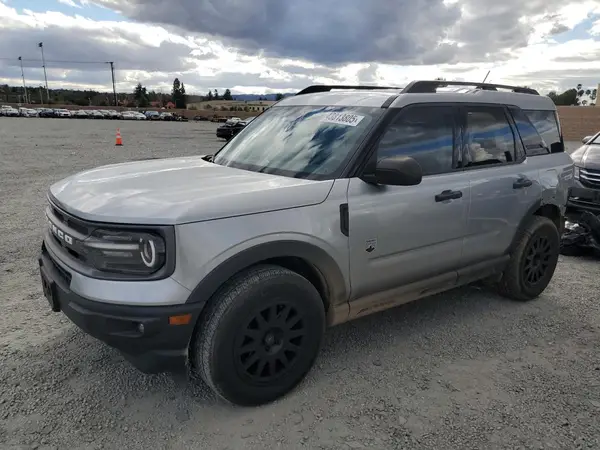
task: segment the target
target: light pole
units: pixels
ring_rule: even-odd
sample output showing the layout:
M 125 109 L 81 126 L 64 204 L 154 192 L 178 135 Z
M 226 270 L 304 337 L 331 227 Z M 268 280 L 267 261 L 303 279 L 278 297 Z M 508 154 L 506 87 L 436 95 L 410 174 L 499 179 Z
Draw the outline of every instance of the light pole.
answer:
M 116 90 L 115 80 L 114 67 L 114 62 L 110 61 L 112 62 L 108 62 L 110 65 L 111 72 L 112 78 L 113 93 L 115 105 L 115 107 L 118 107 L 117 95 Z
M 24 91 L 25 103 L 29 103 L 26 85 L 24 75 L 23 65 L 22 58 L 20 55 L 18 58 L 20 62 L 21 69 L 22 75 L 23 85 Z
M 47 78 L 45 61 L 43 47 L 43 42 L 40 42 L 38 45 L 41 50 L 42 60 L 44 73 L 46 90 L 47 103 L 50 104 L 49 92 L 48 87 L 48 83 Z

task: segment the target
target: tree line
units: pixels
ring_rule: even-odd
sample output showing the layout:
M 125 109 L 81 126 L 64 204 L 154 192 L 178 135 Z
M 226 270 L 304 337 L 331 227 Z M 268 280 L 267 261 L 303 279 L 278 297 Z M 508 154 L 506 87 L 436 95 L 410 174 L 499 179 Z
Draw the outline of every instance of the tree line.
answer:
M 138 81 L 132 93 L 117 93 L 117 99 L 118 105 L 128 107 L 135 106 L 143 108 L 150 107 L 172 107 L 185 109 L 190 98 L 186 91 L 184 83 L 175 77 L 170 94 L 149 90 Z M 61 105 L 92 106 L 107 107 L 115 106 L 114 96 L 113 92 L 101 92 L 93 90 L 49 89 L 50 104 Z M 0 101 L 8 103 L 27 103 L 21 86 L 0 85 Z M 221 95 L 216 88 L 201 96 L 191 96 L 194 102 L 204 101 L 235 100 L 230 89 L 226 89 Z M 27 91 L 30 102 L 34 104 L 47 104 L 45 88 L 38 86 L 28 86 Z M 276 94 L 277 100 L 283 99 L 283 94 Z M 268 100 L 261 96 L 257 100 Z
M 165 97 L 161 95 L 159 101 L 154 91 L 148 92 L 146 88 L 139 81 L 133 93 L 133 97 L 137 107 L 146 107 L 158 101 L 161 107 L 166 106 L 169 101 L 173 104 L 175 108 L 182 109 L 187 108 L 188 98 L 186 94 L 184 83 L 177 78 L 174 78 L 170 99 L 168 97 L 165 103 Z M 218 89 L 208 91 L 206 95 L 200 97 L 200 101 L 216 101 L 220 100 L 227 101 L 234 101 L 230 88 L 225 90 L 223 94 L 219 94 Z M 276 94 L 276 101 L 283 99 L 283 94 L 280 93 Z M 267 100 L 266 97 L 259 96 L 258 101 Z
M 583 89 L 582 85 L 579 84 L 574 88 L 569 89 L 560 94 L 555 91 L 551 91 L 548 95 L 556 105 L 571 106 L 595 106 L 597 94 L 597 89 Z M 583 98 L 585 94 L 589 98 L 587 99 Z

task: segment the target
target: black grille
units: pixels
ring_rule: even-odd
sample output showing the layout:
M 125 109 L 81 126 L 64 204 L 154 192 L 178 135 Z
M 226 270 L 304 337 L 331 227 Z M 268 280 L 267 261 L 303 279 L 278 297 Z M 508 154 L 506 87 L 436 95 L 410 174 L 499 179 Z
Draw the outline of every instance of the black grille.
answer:
M 583 169 L 583 167 L 580 171 L 580 182 L 584 185 L 588 187 L 593 188 L 600 189 L 600 170 L 588 169 Z
M 64 251 L 71 256 L 71 257 L 80 261 L 84 261 L 86 259 L 76 251 L 70 248 L 66 245 L 64 241 L 62 241 L 53 234 L 51 234 L 53 242 L 54 242 L 61 247 L 63 251 Z
M 54 232 L 50 232 L 52 243 L 58 246 L 54 251 L 60 251 L 61 255 L 81 263 L 86 264 L 86 254 L 83 250 L 82 241 L 90 235 L 95 227 L 81 220 L 70 215 L 57 207 L 53 204 L 50 204 L 47 213 L 51 222 L 64 233 L 72 238 L 72 242 L 69 243 L 64 239 L 59 238 Z
M 53 205 L 51 205 L 50 208 L 53 214 L 61 223 L 67 227 L 72 229 L 82 234 L 88 235 L 90 231 L 89 227 L 85 225 L 82 221 L 71 216 L 59 209 Z

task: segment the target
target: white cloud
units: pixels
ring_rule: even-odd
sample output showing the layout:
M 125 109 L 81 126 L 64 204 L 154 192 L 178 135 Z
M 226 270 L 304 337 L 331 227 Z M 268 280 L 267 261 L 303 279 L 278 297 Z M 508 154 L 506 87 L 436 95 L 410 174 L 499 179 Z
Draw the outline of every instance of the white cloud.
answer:
M 598 20 L 594 22 L 590 30 L 590 33 L 594 36 L 600 36 L 600 19 L 598 19 Z
M 563 41 L 569 30 L 600 13 L 600 5 L 597 0 L 546 1 L 549 6 L 535 11 L 529 5 L 507 33 L 499 24 L 514 17 L 510 0 L 500 3 L 495 0 L 443 0 L 444 6 L 456 8 L 460 17 L 452 26 L 436 32 L 439 36 L 437 48 L 431 50 L 426 58 L 407 57 L 411 62 L 400 65 L 378 61 L 368 61 L 334 65 L 315 61 L 328 59 L 322 56 L 309 61 L 310 51 L 302 59 L 296 55 L 276 56 L 273 51 L 249 53 L 243 42 L 237 41 L 240 47 L 233 46 L 234 41 L 212 37 L 204 33 L 188 31 L 171 23 L 158 24 L 135 21 L 100 21 L 85 16 L 85 0 L 58 0 L 62 3 L 79 8 L 73 15 L 50 11 L 39 13 L 25 10 L 20 12 L 0 0 L 0 55 L 10 57 L 10 61 L 0 60 L 0 83 L 21 84 L 17 56 L 25 58 L 28 83 L 38 85 L 43 79 L 36 42 L 44 41 L 50 87 L 110 89 L 110 73 L 106 64 L 55 63 L 51 61 L 116 61 L 118 90 L 129 91 L 139 80 L 149 88 L 168 92 L 174 76 L 183 80 L 189 93 L 202 93 L 215 88 L 221 90 L 227 88 L 239 93 L 292 92 L 312 83 L 327 83 L 403 85 L 413 79 L 429 79 L 442 76 L 448 79 L 482 80 L 490 69 L 489 81 L 508 84 L 529 85 L 544 91 L 566 89 L 579 83 L 594 87 L 600 80 L 600 37 L 600 19 L 595 20 L 587 37 Z M 100 0 L 104 7 L 126 8 L 120 0 Z M 278 35 L 273 31 L 265 30 L 276 40 Z M 363 14 L 374 14 L 373 10 L 364 10 Z M 385 37 L 382 41 L 373 45 L 384 45 Z M 360 31 L 349 29 L 350 34 Z M 348 16 L 349 21 L 358 19 Z

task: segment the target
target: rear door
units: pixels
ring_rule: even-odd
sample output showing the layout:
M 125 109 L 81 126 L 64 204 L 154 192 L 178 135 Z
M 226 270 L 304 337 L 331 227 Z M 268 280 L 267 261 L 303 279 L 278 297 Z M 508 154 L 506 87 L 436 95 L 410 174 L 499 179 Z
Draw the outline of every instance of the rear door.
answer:
M 500 256 L 508 250 L 522 219 L 541 196 L 542 189 L 539 182 L 539 171 L 530 164 L 526 158 L 522 143 L 507 108 L 501 105 L 474 105 L 462 106 L 460 116 L 464 132 L 463 153 L 465 169 L 471 183 L 471 202 L 468 223 L 468 231 L 463 252 L 463 256 L 466 264 L 472 264 Z

